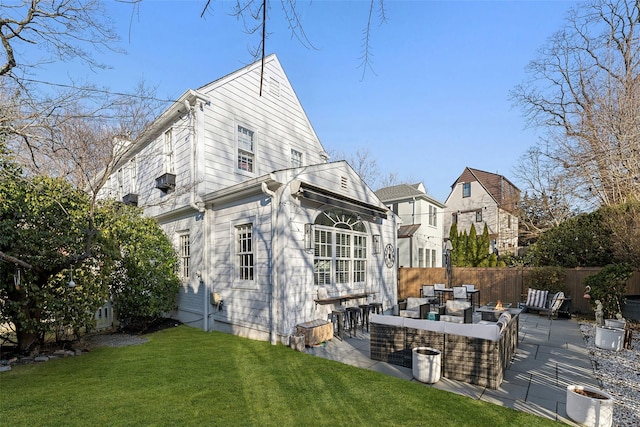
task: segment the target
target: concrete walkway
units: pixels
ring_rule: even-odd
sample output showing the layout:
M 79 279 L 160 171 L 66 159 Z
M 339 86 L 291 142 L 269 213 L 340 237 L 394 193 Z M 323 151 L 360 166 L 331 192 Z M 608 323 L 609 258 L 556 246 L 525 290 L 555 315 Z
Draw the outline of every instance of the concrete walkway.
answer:
M 524 313 L 520 315 L 519 343 L 516 355 L 505 372 L 503 384 L 497 390 L 443 378 L 435 384 L 426 386 L 452 392 L 495 404 L 508 407 L 572 425 L 576 425 L 566 416 L 566 386 L 571 384 L 599 386 L 577 322 L 572 319 L 549 319 L 543 315 Z M 369 334 L 358 329 L 356 336 L 350 337 L 349 332 L 345 330 L 345 341 L 335 338 L 322 346 L 306 348 L 306 352 L 310 354 L 415 382 L 411 369 L 376 361 L 370 359 Z

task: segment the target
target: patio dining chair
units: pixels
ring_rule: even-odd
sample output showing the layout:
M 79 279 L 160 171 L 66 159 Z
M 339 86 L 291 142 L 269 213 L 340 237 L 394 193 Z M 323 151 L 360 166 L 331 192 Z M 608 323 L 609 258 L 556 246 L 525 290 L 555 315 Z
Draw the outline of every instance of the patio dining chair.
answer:
M 440 299 L 436 294 L 434 285 L 423 285 L 421 291 L 423 299 L 424 298 L 428 299 L 429 304 L 438 304 Z
M 456 300 L 462 300 L 466 301 L 467 299 L 467 288 L 464 286 L 455 286 L 457 287 L 453 287 L 453 298 Z

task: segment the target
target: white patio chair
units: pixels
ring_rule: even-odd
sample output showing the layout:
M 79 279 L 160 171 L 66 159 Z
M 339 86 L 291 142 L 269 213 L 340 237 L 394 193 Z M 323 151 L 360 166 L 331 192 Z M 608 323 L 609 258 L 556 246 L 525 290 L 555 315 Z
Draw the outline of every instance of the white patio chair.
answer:
M 467 299 L 467 288 L 464 286 L 455 286 L 457 287 L 453 287 L 453 298 L 456 300 L 462 300 L 466 301 Z

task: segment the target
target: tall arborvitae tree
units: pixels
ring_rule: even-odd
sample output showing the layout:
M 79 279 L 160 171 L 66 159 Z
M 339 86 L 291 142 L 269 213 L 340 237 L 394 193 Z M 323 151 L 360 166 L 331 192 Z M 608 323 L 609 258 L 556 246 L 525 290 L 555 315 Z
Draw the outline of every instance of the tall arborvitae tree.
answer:
M 449 237 L 452 246 L 452 250 L 450 255 L 451 259 L 452 265 L 459 265 L 459 255 L 458 257 L 459 251 L 458 252 L 459 244 L 459 239 L 457 227 L 457 224 L 454 222 L 450 228 Z

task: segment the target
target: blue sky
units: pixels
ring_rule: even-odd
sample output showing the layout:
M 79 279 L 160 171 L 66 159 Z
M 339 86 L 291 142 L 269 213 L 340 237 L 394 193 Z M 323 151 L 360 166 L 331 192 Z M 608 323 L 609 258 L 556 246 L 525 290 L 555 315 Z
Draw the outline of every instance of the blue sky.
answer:
M 525 129 L 526 122 L 508 98 L 510 90 L 525 78 L 525 67 L 548 38 L 560 28 L 567 10 L 577 3 L 569 1 L 386 1 L 387 22 L 381 26 L 374 25 L 372 35 L 373 73 L 368 69 L 363 80 L 361 62 L 363 32 L 369 12 L 369 1 L 315 1 L 297 1 L 305 31 L 316 49 L 309 49 L 291 36 L 277 1 L 273 1 L 269 13 L 267 52 L 277 54 L 318 136 L 329 151 L 354 152 L 358 149 L 368 149 L 384 175 L 394 171 L 401 180 L 422 181 L 431 195 L 444 203 L 454 181 L 466 166 L 502 174 L 520 184 L 511 174 L 518 159 L 538 138 L 534 131 Z M 63 63 L 42 71 L 46 81 L 68 83 L 72 78 L 92 80 L 115 91 L 131 91 L 142 78 L 148 85 L 157 86 L 160 97 L 176 98 L 187 89 L 200 87 L 253 61 L 248 49 L 258 43 L 257 35 L 245 34 L 241 23 L 228 14 L 233 3 L 212 0 L 213 12 L 199 18 L 206 0 L 143 0 L 133 15 L 131 4 L 109 1 L 108 9 L 116 23 L 126 55 L 106 53 L 99 58 L 113 67 L 109 70 L 97 72 Z

